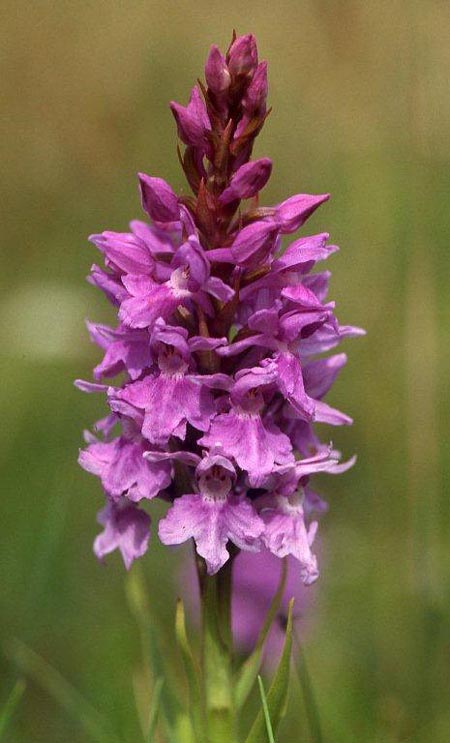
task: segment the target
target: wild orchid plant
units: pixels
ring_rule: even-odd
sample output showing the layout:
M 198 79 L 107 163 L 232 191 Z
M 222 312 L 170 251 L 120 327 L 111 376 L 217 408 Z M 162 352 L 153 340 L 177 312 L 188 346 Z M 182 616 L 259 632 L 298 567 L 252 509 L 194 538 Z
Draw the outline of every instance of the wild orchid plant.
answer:
M 91 337 L 106 353 L 94 372 L 95 383 L 77 381 L 81 390 L 105 394 L 110 413 L 94 427 L 98 436 L 86 434 L 87 446 L 80 454 L 80 466 L 101 478 L 107 503 L 98 517 L 105 530 L 95 539 L 94 550 L 99 559 L 118 548 L 127 568 L 148 550 L 150 517 L 141 506 L 156 497 L 169 505 L 159 524 L 158 535 L 164 545 L 177 545 L 193 538 L 196 550 L 203 620 L 201 674 L 192 674 L 191 724 L 195 741 L 214 743 L 240 741 L 236 714 L 258 674 L 262 642 L 284 591 L 281 583 L 257 647 L 238 671 L 233 667 L 230 616 L 233 558 L 241 551 L 270 553 L 295 563 L 296 578 L 308 586 L 320 575 L 313 547 L 317 526 L 315 516 L 326 506 L 310 486 L 310 477 L 319 471 L 338 475 L 354 462 L 339 463 L 340 453 L 320 440 L 312 424 L 348 425 L 352 419 L 322 401 L 347 359 L 343 353 L 322 358 L 345 337 L 361 334 L 358 328 L 339 325 L 334 315 L 334 302 L 326 302 L 329 272 L 310 273 L 317 263 L 336 251 L 325 233 L 300 238 L 285 247 L 283 238 L 296 232 L 329 195 L 297 194 L 270 208 L 260 205 L 259 194 L 271 176 L 272 164 L 268 157 L 250 161 L 253 145 L 267 117 L 267 63 L 259 62 L 254 36 L 234 37 L 226 55 L 212 45 L 205 66 L 206 83 L 194 86 L 188 105 L 170 104 L 184 148 L 177 153 L 193 195 L 177 196 L 168 183 L 157 177 L 139 174 L 142 205 L 150 221 L 131 221 L 129 233 L 103 232 L 89 238 L 104 256 L 106 270 L 94 265 L 89 279 L 118 308 L 118 327 L 88 323 Z M 291 620 L 288 616 L 285 649 L 267 700 L 273 726 L 279 721 L 286 693 Z M 262 712 L 249 732 L 248 742 L 266 739 Z M 196 663 L 187 647 L 182 615 L 178 614 L 177 629 L 188 665 Z M 123 375 L 117 387 L 101 383 L 101 379 Z

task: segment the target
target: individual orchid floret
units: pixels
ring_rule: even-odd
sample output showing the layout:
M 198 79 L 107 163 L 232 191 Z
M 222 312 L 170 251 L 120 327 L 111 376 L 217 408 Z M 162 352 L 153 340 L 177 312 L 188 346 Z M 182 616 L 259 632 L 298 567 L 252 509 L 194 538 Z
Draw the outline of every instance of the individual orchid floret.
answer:
M 160 316 L 168 320 L 179 306 L 185 306 L 192 299 L 194 294 L 202 288 L 209 289 L 206 285 L 209 278 L 209 263 L 205 253 L 195 237 L 191 236 L 187 241 L 180 246 L 175 254 L 170 267 L 170 277 L 162 283 L 156 281 L 148 275 L 127 275 L 122 278 L 122 282 L 128 294 L 127 298 L 120 304 L 119 318 L 124 324 L 132 328 L 144 328 L 152 326 Z
M 209 447 L 220 444 L 225 452 L 232 456 L 240 467 L 248 473 L 250 485 L 258 488 L 276 464 L 285 464 L 293 460 L 292 448 L 289 439 L 273 422 L 262 415 L 265 404 L 264 390 L 272 391 L 277 377 L 276 366 L 264 368 L 259 367 L 238 372 L 236 380 L 230 392 L 231 410 L 227 413 L 218 415 L 213 419 L 210 430 L 197 442 L 202 446 Z
M 330 310 L 317 303 L 314 309 L 308 308 L 307 310 L 297 305 L 296 309 L 283 310 L 286 306 L 278 299 L 273 300 L 274 292 L 270 289 L 262 289 L 261 296 L 252 297 L 256 306 L 267 305 L 253 312 L 250 303 L 246 307 L 248 314 L 245 330 L 242 337 L 236 336 L 232 343 L 218 349 L 217 353 L 222 356 L 234 356 L 251 347 L 259 346 L 268 350 L 279 351 L 283 353 L 288 352 L 298 355 L 298 349 L 303 339 L 316 330 L 330 317 Z
M 110 231 L 106 231 L 97 235 L 91 235 L 89 239 L 104 255 L 107 268 L 120 275 L 124 273 L 149 273 L 153 272 L 155 261 L 146 243 L 132 233 L 118 233 Z
M 120 551 L 126 568 L 130 568 L 133 561 L 143 555 L 147 550 L 150 534 L 149 530 L 150 516 L 124 499 L 118 503 L 108 503 L 104 509 L 98 513 L 98 522 L 104 526 L 104 531 L 96 537 L 94 544 L 94 552 L 100 560 L 106 555 L 117 549 Z
M 352 467 L 355 461 L 354 457 L 345 462 L 340 462 L 341 457 L 340 453 L 333 449 L 331 444 L 326 445 L 320 445 L 316 454 L 299 459 L 284 465 L 275 467 L 262 486 L 272 494 L 286 496 L 291 495 L 298 490 L 299 484 L 305 485 L 311 476 L 318 473 L 339 474 L 346 471 Z
M 86 449 L 80 451 L 79 464 L 87 471 L 99 477 L 106 493 L 111 499 L 116 501 L 122 496 L 126 496 L 129 500 L 134 502 L 155 497 L 171 483 L 171 468 L 169 462 L 148 462 L 143 457 L 148 447 L 143 440 L 131 440 L 122 436 L 107 442 L 98 441 L 92 438 Z
M 240 295 L 243 300 L 254 301 L 256 294 L 264 290 L 266 295 L 269 289 L 272 302 L 278 299 L 281 290 L 290 285 L 297 285 L 305 280 L 307 275 L 315 266 L 317 262 L 327 259 L 330 255 L 338 250 L 337 246 L 326 244 L 329 236 L 326 232 L 308 237 L 300 238 L 289 245 L 280 255 L 276 255 L 271 266 L 271 270 L 255 281 L 250 283 L 240 291 Z
M 250 224 L 243 228 L 236 237 L 231 247 L 231 252 L 235 262 L 246 267 L 251 267 L 265 263 L 270 256 L 274 253 L 278 246 L 278 231 L 277 226 L 265 221 L 259 221 Z
M 360 337 L 365 335 L 365 330 L 355 326 L 341 326 L 331 322 L 325 322 L 317 332 L 306 338 L 300 351 L 300 356 L 305 359 L 311 356 L 327 352 L 333 349 L 346 338 L 351 338 Z
M 228 540 L 242 550 L 258 550 L 260 546 L 260 538 L 264 530 L 264 524 L 249 500 L 233 493 L 232 488 L 236 475 L 232 462 L 221 454 L 212 452 L 198 465 L 196 470 L 198 493 L 186 494 L 176 499 L 166 516 L 159 522 L 159 536 L 162 542 L 169 545 L 180 544 L 193 537 L 198 554 L 205 559 L 209 574 L 215 574 L 229 558 L 227 547 Z
M 207 431 L 215 411 L 212 394 L 208 386 L 200 383 L 197 376 L 189 374 L 190 354 L 187 338 L 188 334 L 184 328 L 168 326 L 160 319 L 152 336 L 152 343 L 156 359 L 156 370 L 143 379 L 127 385 L 122 390 L 111 390 L 109 397 L 111 409 L 120 412 L 123 402 L 143 413 L 142 434 L 150 443 L 163 446 L 167 444 L 172 435 L 183 440 L 186 435 L 186 427 L 188 423 L 198 430 Z
M 159 222 L 172 222 L 179 219 L 179 212 L 178 199 L 172 189 L 167 182 L 160 178 L 156 177 L 151 177 L 143 173 L 138 173 L 143 208 L 152 220 Z
M 147 330 L 134 330 L 120 325 L 116 330 L 104 325 L 87 322 L 87 325 L 92 341 L 105 351 L 105 355 L 101 363 L 94 368 L 93 374 L 95 379 L 99 380 L 103 377 L 113 377 L 122 372 L 126 371 L 132 380 L 137 379 L 152 363 L 152 357 L 150 347 L 150 338 Z
M 311 585 L 319 576 L 316 556 L 312 553 L 311 549 L 317 530 L 317 522 L 312 522 L 308 529 L 305 523 L 303 505 L 304 493 L 300 491 L 289 496 L 278 495 L 273 497 L 273 507 L 265 507 L 259 512 L 265 523 L 265 527 L 263 539 L 265 545 L 272 553 L 281 558 L 291 555 L 297 559 L 300 564 L 300 576 L 305 585 Z

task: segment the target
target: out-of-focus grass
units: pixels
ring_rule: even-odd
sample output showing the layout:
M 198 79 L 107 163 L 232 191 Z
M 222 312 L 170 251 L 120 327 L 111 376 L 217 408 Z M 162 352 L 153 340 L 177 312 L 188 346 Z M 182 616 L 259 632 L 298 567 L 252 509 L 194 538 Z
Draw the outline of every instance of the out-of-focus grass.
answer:
M 357 422 L 351 430 L 329 432 L 345 453 L 358 452 L 359 463 L 352 473 L 322 483 L 332 505 L 322 527 L 323 569 L 315 629 L 308 639 L 308 663 L 326 741 L 446 741 L 450 738 L 448 492 L 450 458 L 448 372 L 450 349 L 448 172 L 450 155 L 449 6 L 436 0 L 360 3 L 353 0 L 266 3 L 170 2 L 4 2 L 2 7 L 2 175 L 1 410 L 2 517 L 1 562 L 2 639 L 18 637 L 61 672 L 126 740 L 138 740 L 138 723 L 133 704 L 132 679 L 141 655 L 139 634 L 125 600 L 123 568 L 115 555 L 100 567 L 91 555 L 96 511 L 102 501 L 99 485 L 76 467 L 76 452 L 82 429 L 104 413 L 100 401 L 73 391 L 72 377 L 89 375 L 96 353 L 86 338 L 83 318 L 108 319 L 112 314 L 82 280 L 95 256 L 84 236 L 107 227 L 120 230 L 140 212 L 134 174 L 139 169 L 168 178 L 175 188 L 185 188 L 177 168 L 176 139 L 167 104 L 171 97 L 185 102 L 211 42 L 226 45 L 233 27 L 258 34 L 261 53 L 270 62 L 272 113 L 257 149 L 276 161 L 266 203 L 299 191 L 332 192 L 333 200 L 311 220 L 310 230 L 328 229 L 343 251 L 332 259 L 333 291 L 341 320 L 366 326 L 368 338 L 347 344 L 350 362 L 332 395 L 332 402 L 351 412 Z M 32 681 L 4 737 L 11 742 L 84 741 L 83 731 Z M 176 590 L 170 581 L 178 556 L 158 546 L 156 538 L 145 564 L 153 610 L 167 626 L 173 616 Z M 283 740 L 309 740 L 304 713 L 294 682 Z M 0 681 L 0 700 L 6 700 L 16 676 L 7 660 Z

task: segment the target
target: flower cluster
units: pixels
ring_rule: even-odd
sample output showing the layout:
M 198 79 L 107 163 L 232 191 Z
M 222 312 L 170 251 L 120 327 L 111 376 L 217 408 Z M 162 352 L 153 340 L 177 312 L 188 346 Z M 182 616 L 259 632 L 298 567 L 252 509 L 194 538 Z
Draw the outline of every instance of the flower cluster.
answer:
M 291 555 L 298 561 L 300 578 L 309 585 L 319 574 L 312 547 L 317 527 L 315 516 L 325 505 L 310 487 L 310 477 L 317 472 L 338 474 L 353 463 L 339 463 L 340 454 L 319 440 L 313 423 L 350 424 L 351 418 L 322 401 L 346 360 L 345 354 L 321 357 L 345 337 L 361 334 L 358 328 L 338 325 L 333 303 L 326 300 L 329 272 L 311 272 L 315 265 L 337 250 L 323 233 L 297 239 L 286 247 L 282 238 L 297 231 L 328 195 L 297 194 L 272 207 L 259 206 L 258 195 L 271 175 L 272 163 L 268 158 L 250 160 L 253 144 L 267 117 L 267 64 L 259 61 L 254 36 L 234 38 L 225 56 L 213 45 L 205 66 L 206 85 L 194 86 L 187 106 L 171 103 L 180 140 L 186 146 L 179 156 L 193 195 L 177 196 L 168 183 L 157 177 L 139 174 L 142 205 L 150 221 L 133 221 L 127 233 L 106 231 L 90 238 L 104 258 L 105 270 L 94 264 L 89 279 L 118 309 L 118 324 L 115 328 L 89 323 L 90 336 L 106 353 L 94 372 L 95 383 L 77 381 L 81 390 L 104 393 L 111 412 L 96 425 L 96 435 L 86 434 L 87 446 L 80 454 L 80 466 L 101 478 L 107 504 L 98 517 L 104 529 L 93 545 L 99 559 L 118 547 L 127 567 L 148 549 L 150 518 L 141 503 L 158 497 L 171 505 L 159 524 L 159 539 L 170 546 L 192 538 L 211 575 L 227 562 L 230 541 L 238 550 L 268 550 L 280 558 Z M 121 374 L 118 387 L 101 382 Z

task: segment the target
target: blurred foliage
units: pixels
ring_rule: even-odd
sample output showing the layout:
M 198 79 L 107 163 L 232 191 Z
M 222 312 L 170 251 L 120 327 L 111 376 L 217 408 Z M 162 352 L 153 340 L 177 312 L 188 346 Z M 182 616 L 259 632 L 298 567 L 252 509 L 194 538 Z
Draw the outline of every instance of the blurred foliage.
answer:
M 339 319 L 367 327 L 368 338 L 346 343 L 350 358 L 330 401 L 355 416 L 353 429 L 329 432 L 346 453 L 358 452 L 359 463 L 350 474 L 321 483 L 332 505 L 321 530 L 322 572 L 313 631 L 308 634 L 306 654 L 326 742 L 445 742 L 450 739 L 449 524 L 448 486 L 450 458 L 448 374 L 450 353 L 449 228 L 450 95 L 448 90 L 450 6 L 440 0 L 399 0 L 361 3 L 354 0 L 205 1 L 141 0 L 3 1 L 2 8 L 1 82 L 3 103 L 1 122 L 2 178 L 1 405 L 2 529 L 0 561 L 3 671 L 0 678 L 0 706 L 7 700 L 18 676 L 10 657 L 15 641 L 23 642 L 60 673 L 127 742 L 139 740 L 132 688 L 145 721 L 150 710 L 149 683 L 142 665 L 141 636 L 124 594 L 124 571 L 117 555 L 100 567 L 91 553 L 96 511 L 103 499 L 97 481 L 77 468 L 76 455 L 82 429 L 104 413 L 100 401 L 73 390 L 72 378 L 87 377 L 98 354 L 87 339 L 83 319 L 106 320 L 112 316 L 102 299 L 82 281 L 96 255 L 84 237 L 105 228 L 121 230 L 140 213 L 135 174 L 139 169 L 167 178 L 175 188 L 186 189 L 177 163 L 175 131 L 167 105 L 169 98 L 185 102 L 212 41 L 226 47 L 232 28 L 257 34 L 261 55 L 270 62 L 272 114 L 260 138 L 258 153 L 274 158 L 274 174 L 265 195 L 267 204 L 299 191 L 332 193 L 332 200 L 311 219 L 308 230 L 328 229 L 343 251 L 330 260 Z M 31 679 L 3 739 L 12 743 L 85 742 L 83 728 Z M 161 549 L 156 538 L 144 564 L 152 615 L 166 633 L 158 653 L 174 671 L 172 626 L 176 593 L 173 576 L 180 553 Z M 309 741 L 298 681 L 293 676 L 288 713 L 280 740 Z

